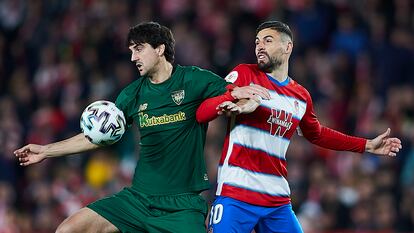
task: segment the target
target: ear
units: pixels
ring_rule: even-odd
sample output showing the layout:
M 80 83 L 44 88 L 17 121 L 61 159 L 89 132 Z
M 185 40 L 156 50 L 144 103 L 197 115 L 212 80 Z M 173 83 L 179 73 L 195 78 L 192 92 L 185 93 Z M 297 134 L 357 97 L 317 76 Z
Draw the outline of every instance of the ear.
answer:
M 292 41 L 288 41 L 287 44 L 287 46 L 285 48 L 285 53 L 287 54 L 291 54 L 293 49 L 293 42 Z
M 165 47 L 164 43 L 163 45 L 162 43 L 161 45 L 159 45 L 156 49 L 158 55 L 160 56 L 164 55 Z

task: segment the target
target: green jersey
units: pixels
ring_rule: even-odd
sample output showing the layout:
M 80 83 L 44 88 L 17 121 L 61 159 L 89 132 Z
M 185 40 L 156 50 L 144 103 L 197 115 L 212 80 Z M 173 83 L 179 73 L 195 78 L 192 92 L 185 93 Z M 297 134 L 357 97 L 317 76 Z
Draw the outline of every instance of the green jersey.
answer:
M 129 126 L 134 120 L 137 124 L 140 132 L 140 157 L 135 170 L 132 187 L 141 192 L 154 195 L 162 195 L 201 191 L 210 188 L 204 158 L 204 147 L 207 128 L 207 124 L 201 124 L 196 121 L 196 111 L 202 101 L 208 98 L 223 94 L 226 90 L 227 82 L 213 73 L 196 67 L 176 66 L 173 71 L 171 77 L 163 83 L 153 85 L 147 77 L 139 78 L 124 89 L 117 98 L 116 105 L 123 111 Z

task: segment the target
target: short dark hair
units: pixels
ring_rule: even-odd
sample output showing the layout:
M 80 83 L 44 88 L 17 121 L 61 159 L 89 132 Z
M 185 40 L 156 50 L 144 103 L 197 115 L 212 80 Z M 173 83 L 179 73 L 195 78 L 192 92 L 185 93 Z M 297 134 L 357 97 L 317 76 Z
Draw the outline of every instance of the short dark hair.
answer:
M 128 47 L 133 44 L 141 44 L 146 43 L 150 44 L 153 48 L 157 48 L 159 45 L 164 44 L 165 46 L 164 57 L 165 55 L 167 62 L 174 63 L 174 58 L 175 50 L 174 52 L 175 41 L 172 34 L 171 30 L 165 26 L 161 25 L 156 22 L 145 22 L 136 25 L 130 29 L 127 38 L 127 45 Z
M 293 35 L 288 25 L 282 22 L 278 21 L 267 21 L 262 23 L 257 27 L 256 32 L 256 36 L 258 33 L 258 32 L 264 29 L 269 28 L 277 31 L 277 32 L 285 34 L 293 41 Z

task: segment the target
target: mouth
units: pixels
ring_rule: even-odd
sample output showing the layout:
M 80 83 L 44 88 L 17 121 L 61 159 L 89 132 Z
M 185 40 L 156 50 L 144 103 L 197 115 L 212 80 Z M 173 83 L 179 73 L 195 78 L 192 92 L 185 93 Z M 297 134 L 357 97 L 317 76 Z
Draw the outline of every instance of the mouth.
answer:
M 266 53 L 262 52 L 261 52 L 257 54 L 257 60 L 260 62 L 264 62 L 268 56 L 267 55 Z
M 143 68 L 143 64 L 139 63 L 137 63 L 135 64 L 139 71 L 141 72 Z

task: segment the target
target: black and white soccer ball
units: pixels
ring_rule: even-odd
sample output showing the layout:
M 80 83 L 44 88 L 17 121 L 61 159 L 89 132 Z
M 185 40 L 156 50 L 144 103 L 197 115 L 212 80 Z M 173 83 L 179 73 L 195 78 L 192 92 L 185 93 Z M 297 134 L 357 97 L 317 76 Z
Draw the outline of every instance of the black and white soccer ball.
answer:
M 113 102 L 103 100 L 99 100 L 92 103 L 86 107 L 81 116 L 80 121 L 80 126 L 83 133 L 88 140 L 93 143 L 97 145 L 110 145 L 120 140 L 126 129 L 126 121 L 123 112 L 119 109 L 116 106 Z

